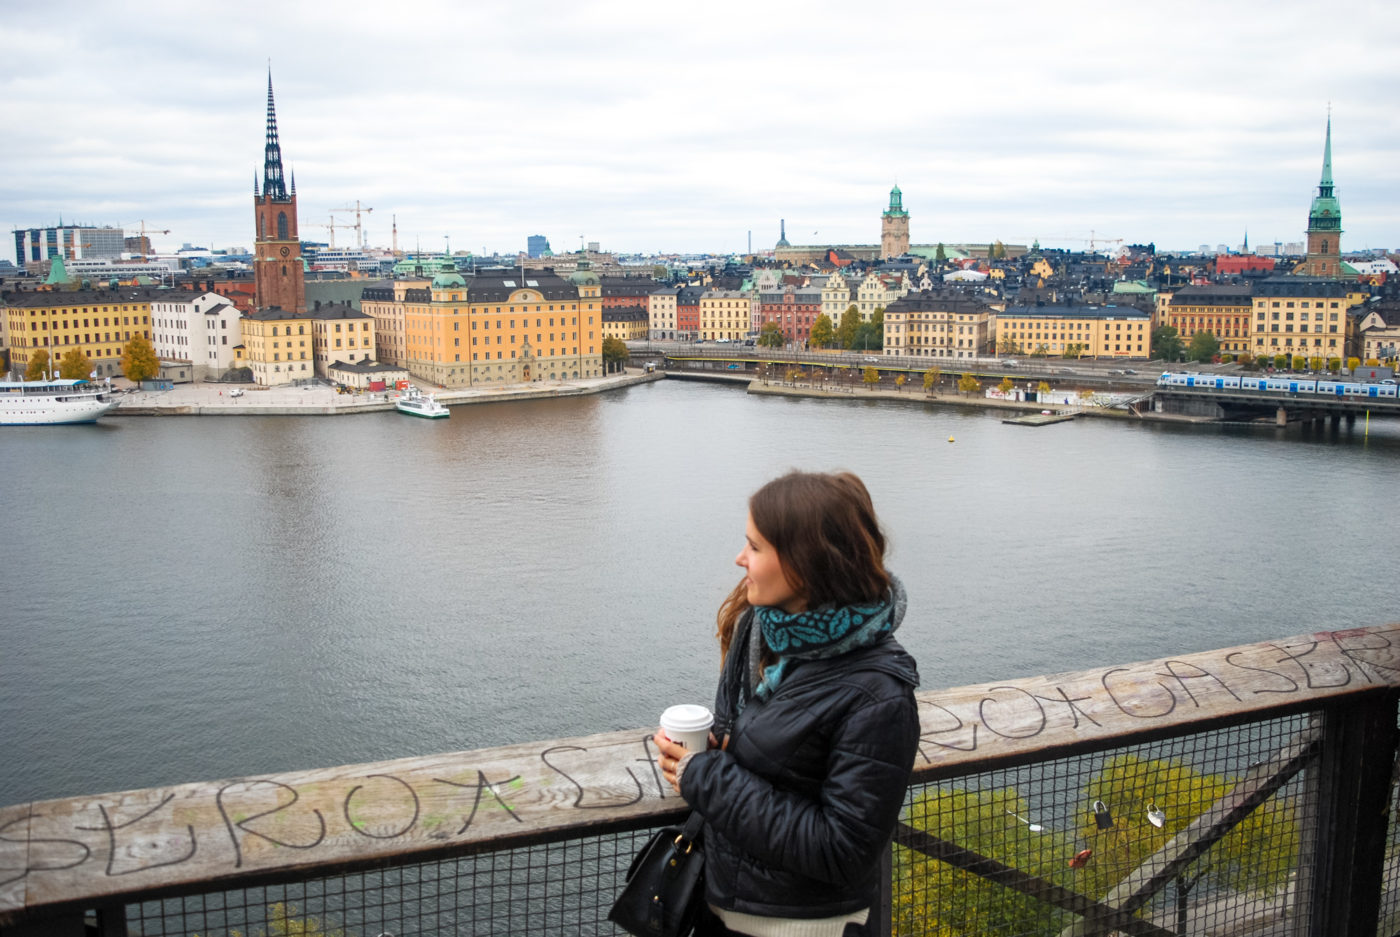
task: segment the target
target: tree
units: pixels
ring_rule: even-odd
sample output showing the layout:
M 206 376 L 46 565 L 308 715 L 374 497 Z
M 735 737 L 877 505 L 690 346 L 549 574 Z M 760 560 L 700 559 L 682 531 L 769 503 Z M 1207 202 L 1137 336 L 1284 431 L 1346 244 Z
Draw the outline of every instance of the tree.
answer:
M 1051 393 L 1051 386 L 1046 381 L 1040 381 L 1037 386 L 1037 392 L 1038 396 L 1042 396 Z
M 863 341 L 861 347 L 865 349 L 879 350 L 883 349 L 883 320 L 885 311 L 883 307 L 878 307 L 872 312 L 870 320 L 866 325 L 868 341 Z
M 1360 361 L 1357 357 L 1351 356 L 1346 359 L 1346 366 L 1349 371 L 1354 371 L 1360 365 Z
M 1257 368 L 1257 364 L 1253 356 L 1248 353 L 1241 353 L 1235 358 L 1242 368 L 1253 370 Z
M 784 337 L 781 332 L 779 325 L 773 321 L 763 322 L 758 339 L 758 344 L 763 347 L 772 348 L 780 348 L 784 343 Z
M 1021 345 L 1009 335 L 1000 339 L 998 343 L 998 349 L 1001 354 L 1010 355 L 1022 354 L 1024 353 Z
M 935 264 L 941 267 L 947 263 L 947 258 L 944 244 L 941 242 L 936 245 L 935 259 L 934 257 Z
M 879 382 L 880 376 L 877 370 L 873 367 L 866 367 L 863 371 L 862 379 L 869 389 L 873 390 L 875 385 Z
M 1283 354 L 1277 354 L 1273 356 L 1273 364 L 1276 369 L 1282 369 L 1288 366 L 1288 357 Z
M 901 373 L 896 376 L 895 380 L 896 390 L 901 391 L 907 380 L 906 375 Z
M 1219 341 L 1211 332 L 1202 330 L 1195 333 L 1192 337 L 1186 354 L 1187 360 L 1205 362 L 1212 360 L 1219 351 Z
M 1306 359 L 1301 355 L 1293 355 L 1291 362 L 1291 368 L 1295 371 L 1301 371 L 1305 369 L 1306 365 Z
M 1030 357 L 1043 358 L 1048 356 L 1048 347 L 1044 342 L 1036 346 L 1030 353 Z
M 31 381 L 44 380 L 50 367 L 50 356 L 47 349 L 39 349 L 29 359 L 24 376 L 24 380 Z
M 981 390 L 981 383 L 972 373 L 967 373 L 960 378 L 957 385 L 959 390 L 965 394 L 970 394 Z
M 1324 360 L 1321 356 L 1314 356 L 1309 359 L 1309 367 L 1315 371 L 1323 370 Z
M 120 363 L 124 376 L 129 380 L 137 383 L 154 378 L 159 374 L 159 361 L 149 340 L 137 334 L 124 347 Z
M 1329 358 L 1327 362 L 1327 366 L 1329 370 L 1336 371 L 1340 369 L 1342 362 L 1340 358 L 1335 356 Z
M 608 374 L 616 370 L 622 370 L 629 356 L 629 352 L 624 342 L 615 336 L 608 336 L 603 339 L 602 346 L 602 355 L 605 366 L 605 370 Z
M 1000 240 L 996 240 L 991 246 L 989 259 L 998 260 L 1005 259 L 1006 255 L 1006 251 L 1004 245 Z
M 1004 394 L 1008 394 L 1014 389 L 1014 383 L 1010 376 L 1004 376 L 998 387 Z
M 1077 343 L 1070 343 L 1065 346 L 1063 353 L 1063 358 L 1068 359 L 1078 359 L 1084 352 L 1084 345 Z
M 810 334 L 810 344 L 816 348 L 824 348 L 832 346 L 836 340 L 836 333 L 831 318 L 824 313 L 819 315 L 813 324 Z
M 66 379 L 87 379 L 93 370 L 93 361 L 79 348 L 75 347 L 64 353 L 60 360 L 59 369 L 60 377 Z
M 851 349 L 856 347 L 858 334 L 861 324 L 861 319 L 856 305 L 852 304 L 842 315 L 836 333 L 837 340 L 841 348 Z
M 1182 358 L 1183 350 L 1182 344 L 1177 328 L 1170 326 L 1160 326 L 1151 332 L 1150 346 L 1152 357 L 1166 361 L 1177 361 Z
M 941 371 L 938 367 L 934 367 L 927 370 L 923 373 L 923 386 L 926 393 L 932 393 L 934 388 L 939 382 L 941 378 Z

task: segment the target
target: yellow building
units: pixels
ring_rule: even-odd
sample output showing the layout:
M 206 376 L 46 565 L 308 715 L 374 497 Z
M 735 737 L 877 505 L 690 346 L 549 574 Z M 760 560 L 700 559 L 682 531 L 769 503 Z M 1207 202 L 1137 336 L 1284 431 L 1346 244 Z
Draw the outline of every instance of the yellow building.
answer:
M 648 314 L 646 309 L 639 307 L 619 307 L 604 309 L 601 314 L 602 322 L 602 333 L 604 337 L 613 337 L 625 341 L 645 341 L 648 337 Z
M 574 379 L 602 376 L 602 299 L 598 277 L 583 263 L 567 280 L 549 273 L 532 271 L 480 274 L 467 278 L 454 274 L 440 274 L 429 283 L 365 291 L 361 309 L 375 318 L 376 327 L 401 325 L 399 335 L 376 332 L 381 348 L 401 347 L 403 359 L 395 362 L 414 376 L 445 387 L 464 387 L 482 384 Z
M 246 315 L 240 321 L 243 340 L 243 359 L 252 371 L 254 382 L 262 386 L 273 386 L 314 377 L 311 325 L 309 320 L 290 311 L 274 307 Z
M 991 311 L 985 302 L 961 293 L 941 294 L 921 292 L 912 293 L 895 300 L 885 309 L 883 319 L 883 354 L 889 356 L 949 358 L 974 358 L 988 353 Z
M 1346 358 L 1347 352 L 1350 301 L 1347 284 L 1337 280 L 1294 276 L 1281 276 L 1260 281 L 1255 285 L 1253 302 L 1252 349 L 1255 356 L 1302 356 L 1306 358 Z
M 362 311 L 373 318 L 378 360 L 384 363 L 402 366 L 406 363 L 404 318 L 407 301 L 407 295 L 410 290 L 427 290 L 432 282 L 427 279 L 404 279 L 393 281 L 386 286 L 367 287 L 362 292 L 360 307 Z
M 997 316 L 996 333 L 997 350 L 1005 354 L 1065 357 L 1149 358 L 1150 352 L 1151 314 L 1131 307 L 1103 306 L 1046 306 L 1011 306 Z
M 707 341 L 718 340 L 739 341 L 750 331 L 752 318 L 752 301 L 745 292 L 727 290 L 709 290 L 699 296 L 700 338 Z
M 10 347 L 12 372 L 23 375 L 33 354 L 41 349 L 47 349 L 55 373 L 62 355 L 76 348 L 90 359 L 99 377 L 121 375 L 120 361 L 125 343 L 138 336 L 151 339 L 151 301 L 168 294 L 141 288 L 122 287 L 115 290 L 33 291 L 9 293 L 0 298 L 0 314 L 4 319 Z
M 1253 306 L 1253 289 L 1251 285 L 1210 284 L 1183 287 L 1170 295 L 1158 324 L 1174 327 L 1184 347 L 1188 347 L 1197 332 L 1208 332 L 1216 338 L 1221 353 L 1238 354 L 1250 351 L 1252 344 L 1250 332 Z
M 331 366 L 337 363 L 360 364 L 374 361 L 376 356 L 374 318 L 344 303 L 319 304 L 304 315 L 312 329 L 313 370 L 318 377 L 328 377 Z

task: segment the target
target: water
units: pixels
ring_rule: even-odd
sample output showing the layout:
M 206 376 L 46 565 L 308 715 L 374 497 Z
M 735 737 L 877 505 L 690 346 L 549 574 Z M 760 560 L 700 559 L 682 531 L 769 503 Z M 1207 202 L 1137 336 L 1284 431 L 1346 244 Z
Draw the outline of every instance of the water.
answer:
M 393 412 L 345 417 L 115 418 L 90 428 L 7 428 L 0 438 L 8 554 L 0 574 L 0 804 L 474 748 L 653 724 L 665 704 L 711 699 L 717 664 L 713 611 L 740 574 L 731 562 L 741 543 L 747 494 L 790 467 L 856 470 L 870 486 L 893 543 L 890 565 L 907 583 L 912 609 L 900 636 L 919 660 L 926 688 L 1071 670 L 1399 619 L 1385 564 L 1400 424 L 1309 434 L 1295 429 L 1158 426 L 1087 420 L 1038 428 L 1004 426 L 996 414 L 893 402 L 751 398 L 738 389 L 669 381 L 593 397 L 454 408 L 451 421 L 409 420 Z

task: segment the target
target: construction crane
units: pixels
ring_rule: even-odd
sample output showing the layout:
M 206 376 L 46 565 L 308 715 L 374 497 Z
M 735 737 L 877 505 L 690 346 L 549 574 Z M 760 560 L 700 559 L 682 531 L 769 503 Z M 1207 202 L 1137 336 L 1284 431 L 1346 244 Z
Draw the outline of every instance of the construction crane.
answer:
M 332 215 L 337 212 L 341 212 L 345 213 L 354 212 L 355 216 L 355 223 L 353 226 L 356 231 L 356 236 L 357 246 L 362 249 L 365 247 L 361 217 L 362 214 L 368 214 L 372 212 L 373 208 L 362 206 L 358 199 L 353 207 L 347 206 L 344 208 L 331 210 Z M 348 224 L 341 227 L 351 227 Z
M 329 223 L 314 225 L 320 227 L 325 227 L 329 229 L 329 247 L 333 249 L 336 247 L 335 240 L 335 232 L 336 228 L 349 229 L 356 228 L 356 225 L 346 224 L 336 224 L 332 212 Z
M 148 234 L 158 234 L 167 235 L 172 232 L 168 229 L 150 229 L 148 233 L 146 222 L 143 219 L 135 223 L 131 223 L 123 226 L 124 231 L 129 229 L 134 233 L 138 225 L 142 249 L 141 256 L 142 260 L 148 259 L 147 249 L 150 247 L 149 243 Z
M 1047 240 L 1056 241 L 1071 241 L 1088 244 L 1090 253 L 1096 252 L 1096 244 L 1109 244 L 1120 245 L 1124 242 L 1122 238 L 1110 238 L 1097 235 L 1095 231 L 1091 229 L 1090 236 L 1086 238 L 1081 236 L 1050 234 L 1042 236 Z M 1037 242 L 1041 236 L 1034 236 L 1030 239 Z M 1024 236 L 1017 239 L 1025 240 Z

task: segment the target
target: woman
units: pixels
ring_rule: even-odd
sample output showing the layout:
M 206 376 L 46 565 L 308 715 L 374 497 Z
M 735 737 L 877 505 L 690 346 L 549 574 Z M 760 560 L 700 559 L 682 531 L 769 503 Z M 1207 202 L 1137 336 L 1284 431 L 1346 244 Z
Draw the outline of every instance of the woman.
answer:
M 746 575 L 719 610 L 718 621 L 723 664 L 715 705 L 716 720 L 708 751 L 689 753 L 659 731 L 654 738 L 665 778 L 705 820 L 706 902 L 696 934 L 746 934 L 755 937 L 845 937 L 868 934 L 865 924 L 878 895 L 880 864 L 904 800 L 918 742 L 915 662 L 891 635 L 901 622 L 906 604 L 903 586 L 883 568 L 885 544 L 868 491 L 856 475 L 794 472 L 767 483 L 750 498 L 745 544 L 735 561 Z

